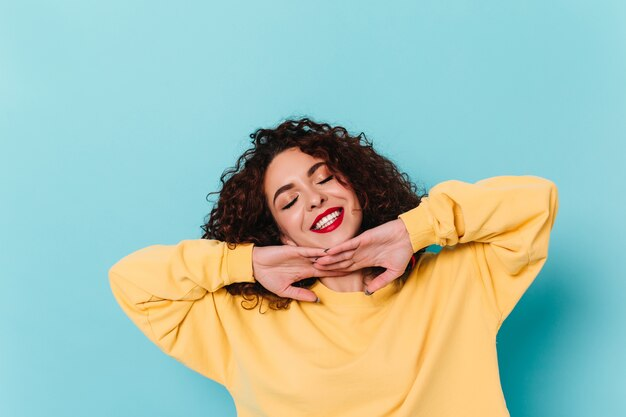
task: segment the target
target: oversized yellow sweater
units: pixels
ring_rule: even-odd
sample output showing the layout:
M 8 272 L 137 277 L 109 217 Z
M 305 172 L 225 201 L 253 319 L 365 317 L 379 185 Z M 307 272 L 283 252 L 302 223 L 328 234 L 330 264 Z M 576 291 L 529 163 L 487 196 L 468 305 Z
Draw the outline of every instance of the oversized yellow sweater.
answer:
M 539 272 L 547 259 L 549 237 L 558 208 L 557 188 L 551 181 L 535 176 L 499 176 L 472 184 L 451 179 L 434 186 L 418 207 L 400 215 L 407 228 L 415 251 L 432 244 L 444 246 L 439 253 L 425 252 L 403 286 L 398 291 L 393 283 L 367 297 L 363 292 L 335 292 L 318 281 L 312 288 L 322 303 L 293 301 L 289 309 L 260 314 L 258 309 L 246 310 L 240 304 L 243 299 L 230 295 L 223 286 L 235 282 L 254 282 L 251 260 L 252 244 L 242 244 L 231 250 L 222 242 L 204 239 L 184 240 L 175 245 L 153 245 L 122 258 L 109 271 L 112 292 L 126 314 L 159 348 L 197 372 L 224 385 L 232 395 L 239 417 L 296 417 L 300 416 L 381 417 L 500 417 L 509 415 L 500 384 L 495 341 L 501 324 Z

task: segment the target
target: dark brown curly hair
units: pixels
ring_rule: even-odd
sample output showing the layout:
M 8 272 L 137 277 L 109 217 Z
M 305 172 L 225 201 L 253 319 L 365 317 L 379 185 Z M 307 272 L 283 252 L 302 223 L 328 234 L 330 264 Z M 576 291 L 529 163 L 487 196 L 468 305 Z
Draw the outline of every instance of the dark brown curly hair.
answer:
M 201 228 L 204 232 L 202 238 L 228 242 L 230 249 L 239 243 L 253 243 L 258 246 L 281 245 L 280 232 L 269 209 L 263 189 L 265 171 L 276 155 L 290 148 L 299 148 L 302 152 L 325 161 L 331 172 L 340 173 L 354 191 L 362 208 L 363 219 L 359 233 L 395 219 L 400 214 L 418 206 L 426 193 L 417 194 L 417 186 L 389 160 L 376 152 L 364 132 L 352 137 L 344 127 L 315 122 L 308 118 L 288 120 L 273 129 L 259 129 L 250 135 L 253 146 L 241 155 L 234 166 L 225 170 L 220 179 L 222 186 L 221 191 L 209 193 L 207 199 L 214 194 L 220 196 Z M 226 290 L 233 295 L 240 295 L 253 305 L 243 308 L 252 309 L 266 298 L 272 310 L 287 309 L 292 299 L 281 297 L 267 290 L 258 282 L 246 282 L 227 285 Z M 310 288 L 317 279 L 313 277 L 301 280 L 292 285 Z M 400 286 L 407 280 L 408 272 L 394 281 Z M 376 275 L 382 272 L 383 268 L 368 268 L 367 273 Z M 415 261 L 424 252 L 425 248 L 415 253 Z

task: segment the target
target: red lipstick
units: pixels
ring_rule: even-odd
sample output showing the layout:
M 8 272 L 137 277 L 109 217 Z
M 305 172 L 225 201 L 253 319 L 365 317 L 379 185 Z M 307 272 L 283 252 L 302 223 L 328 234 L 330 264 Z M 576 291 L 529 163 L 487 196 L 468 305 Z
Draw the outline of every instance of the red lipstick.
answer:
M 329 209 L 317 216 L 310 229 L 312 231 L 316 233 L 327 233 L 332 231 L 339 227 L 341 224 L 344 216 L 344 212 L 343 208 L 339 207 L 334 207 Z M 315 225 L 323 218 L 328 215 L 335 212 L 339 210 L 339 215 L 331 221 L 332 222 L 323 228 L 314 230 Z

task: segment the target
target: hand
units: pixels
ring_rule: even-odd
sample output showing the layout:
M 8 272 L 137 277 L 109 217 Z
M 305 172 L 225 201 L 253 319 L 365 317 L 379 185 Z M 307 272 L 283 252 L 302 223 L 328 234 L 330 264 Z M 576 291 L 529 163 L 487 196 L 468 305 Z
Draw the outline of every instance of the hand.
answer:
M 304 301 L 317 302 L 317 295 L 310 290 L 290 285 L 305 278 L 321 276 L 339 276 L 343 273 L 328 271 L 323 271 L 316 268 L 313 264 L 315 259 L 326 254 L 323 249 L 310 248 L 287 245 L 281 246 L 254 246 L 252 254 L 253 274 L 255 279 L 266 289 L 279 296 Z
M 366 294 L 370 294 L 385 286 L 403 274 L 413 254 L 412 246 L 408 232 L 402 220 L 397 219 L 368 230 L 348 241 L 327 250 L 326 254 L 313 263 L 315 267 L 326 272 L 348 272 L 362 269 L 368 267 L 383 267 L 387 270 L 376 277 L 366 285 Z

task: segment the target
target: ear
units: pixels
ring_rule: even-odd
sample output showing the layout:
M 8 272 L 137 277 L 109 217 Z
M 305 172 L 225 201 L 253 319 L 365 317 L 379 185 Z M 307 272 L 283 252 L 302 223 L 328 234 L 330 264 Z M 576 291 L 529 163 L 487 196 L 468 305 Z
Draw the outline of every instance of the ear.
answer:
M 281 237 L 280 238 L 281 242 L 285 245 L 293 246 L 297 246 L 295 242 L 281 233 Z

